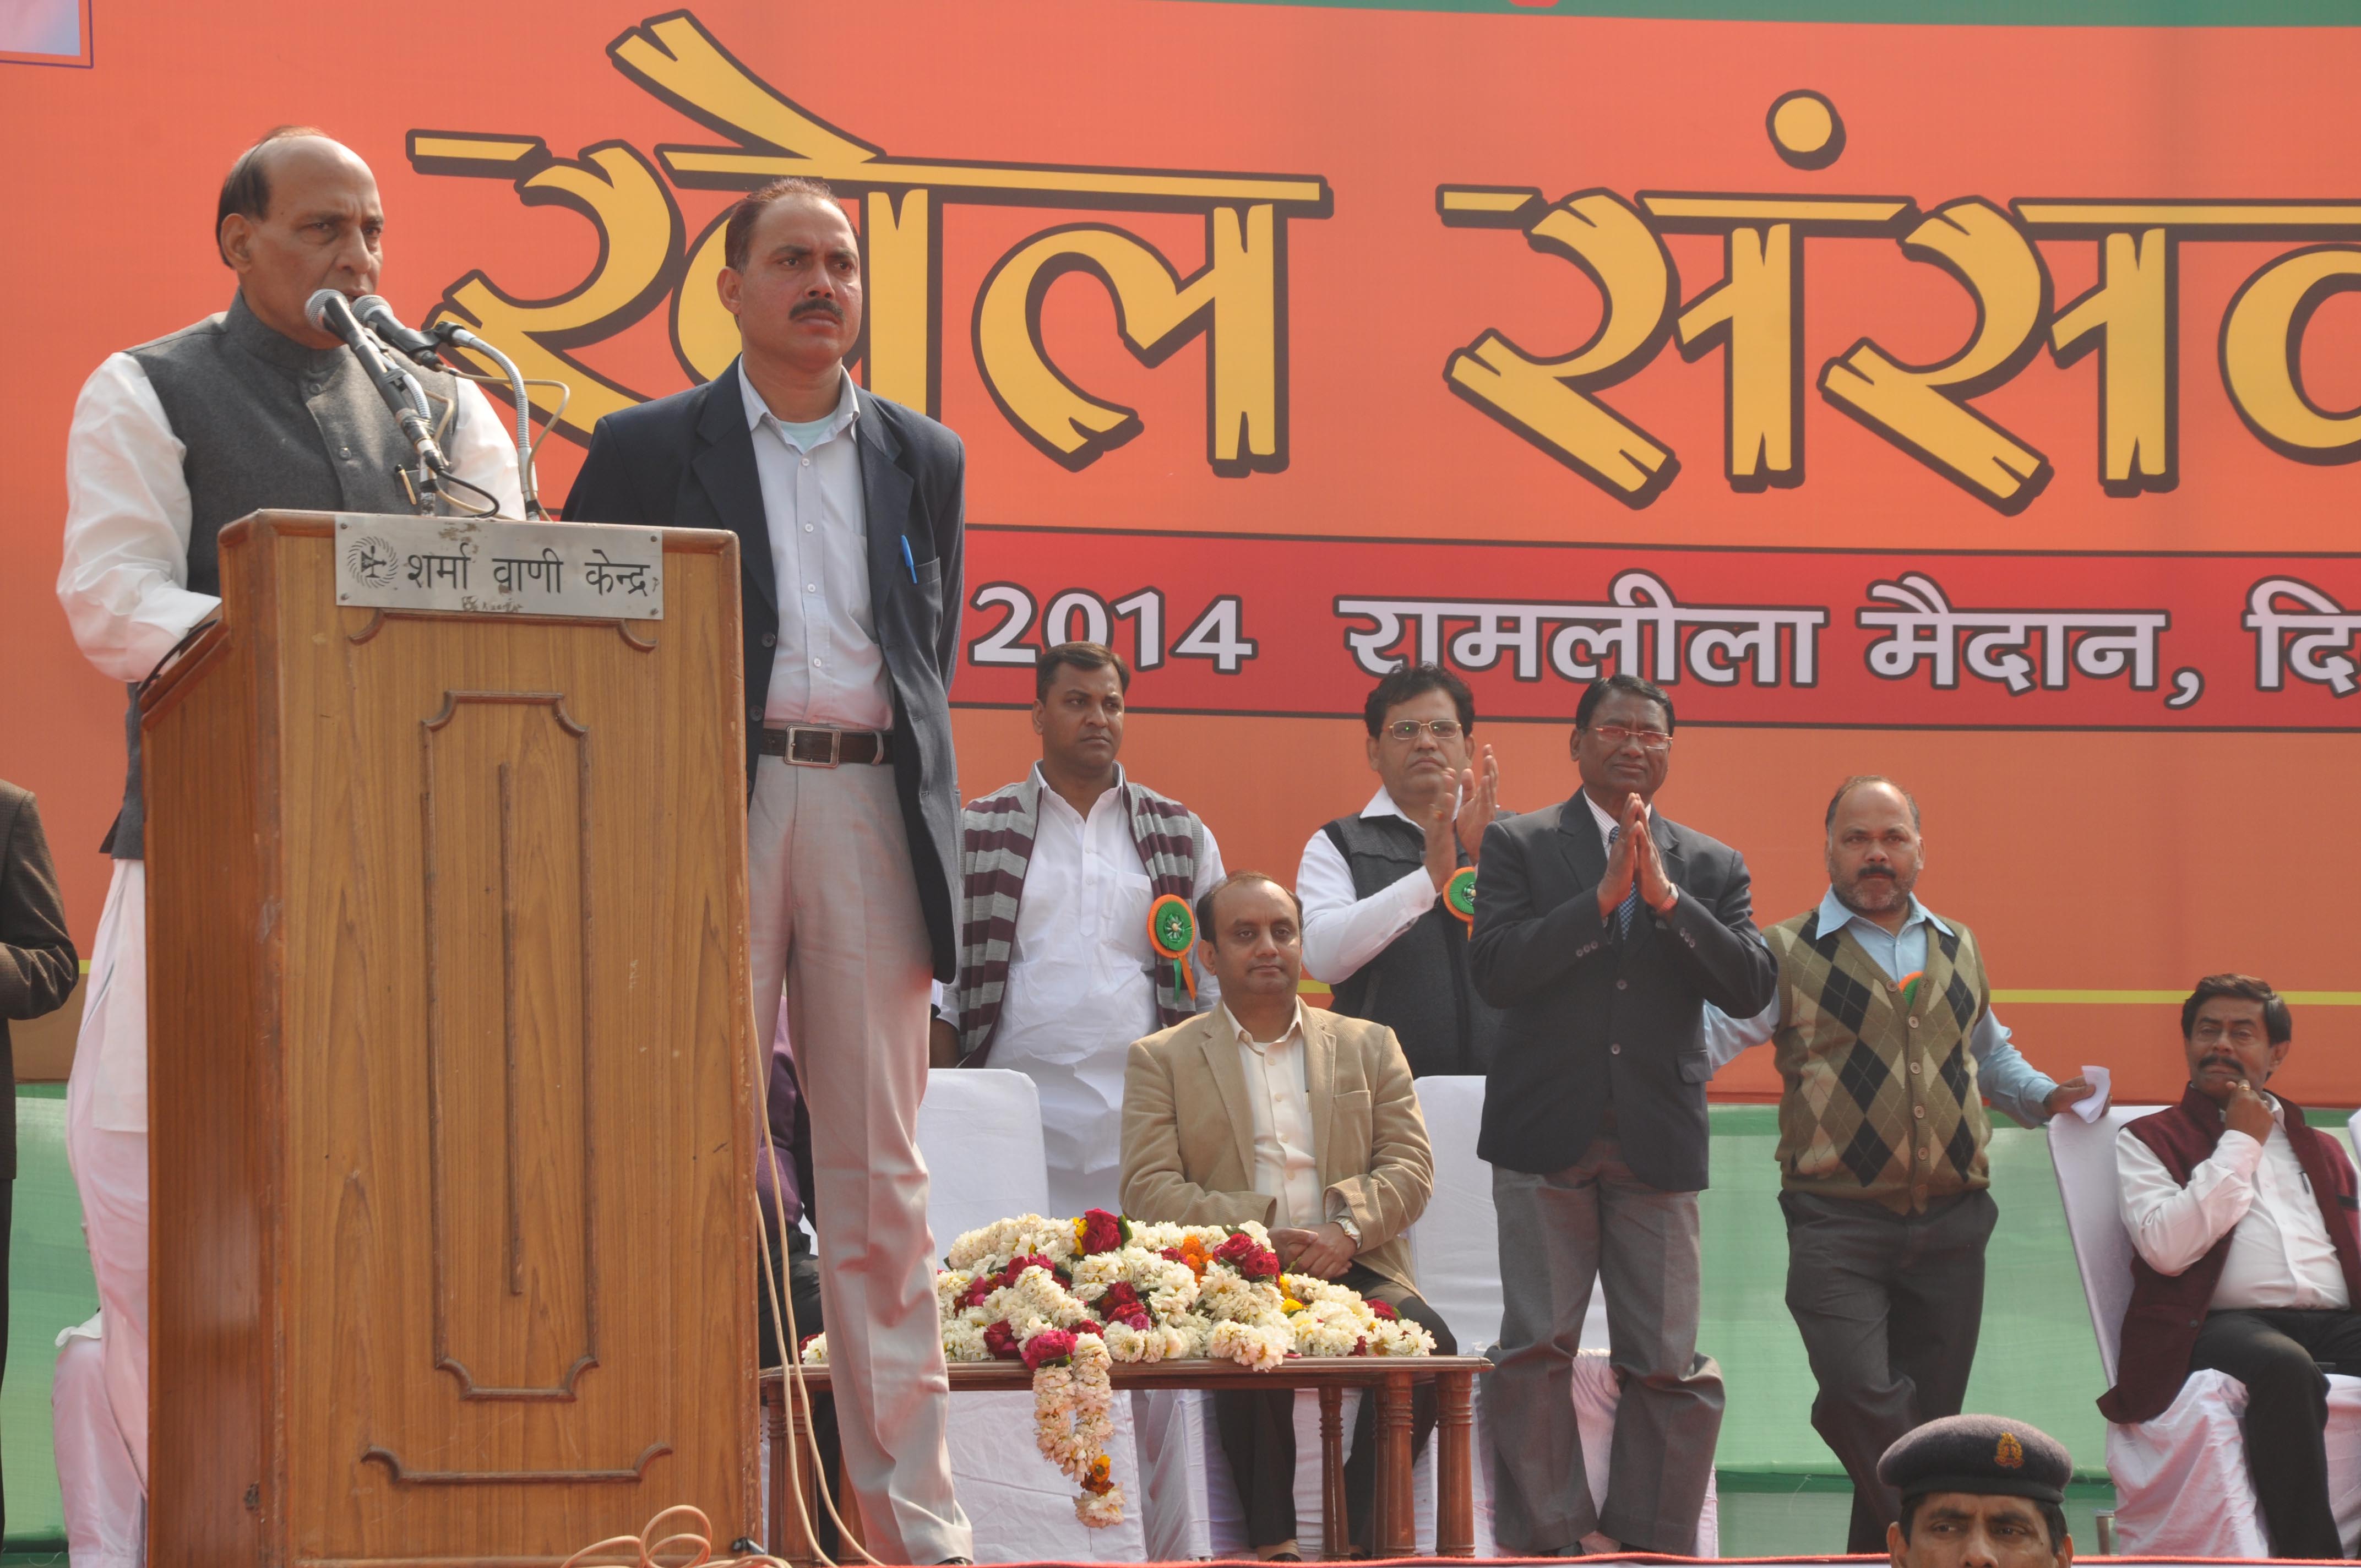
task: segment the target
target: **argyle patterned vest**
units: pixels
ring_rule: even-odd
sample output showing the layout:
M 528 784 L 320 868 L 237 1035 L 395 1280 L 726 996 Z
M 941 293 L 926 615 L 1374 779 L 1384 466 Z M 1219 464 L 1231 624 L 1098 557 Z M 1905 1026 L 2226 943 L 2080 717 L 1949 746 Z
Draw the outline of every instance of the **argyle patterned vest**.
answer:
M 1781 1025 L 1773 1036 L 1774 1059 L 1784 1081 L 1777 1154 L 1785 1190 L 1876 1201 L 1898 1212 L 1919 1212 L 1932 1201 L 1989 1187 L 1986 1146 L 1991 1135 L 1968 1042 L 1990 996 L 1975 940 L 1964 927 L 1928 927 L 1927 965 L 1909 1001 L 1844 929 L 1821 934 L 1817 908 L 1763 933 L 1780 967 Z

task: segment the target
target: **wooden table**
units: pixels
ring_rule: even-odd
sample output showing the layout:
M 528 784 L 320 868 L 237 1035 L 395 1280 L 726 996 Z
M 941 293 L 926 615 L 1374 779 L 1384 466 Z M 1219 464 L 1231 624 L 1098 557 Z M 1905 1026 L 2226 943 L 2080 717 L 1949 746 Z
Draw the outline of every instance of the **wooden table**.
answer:
M 1344 1495 L 1341 1396 L 1347 1387 L 1374 1388 L 1377 1406 L 1375 1556 L 1401 1557 L 1414 1553 L 1411 1391 L 1415 1383 L 1435 1382 L 1438 1395 L 1436 1554 L 1446 1558 L 1474 1556 L 1470 1424 L 1472 1377 L 1490 1365 L 1480 1356 L 1296 1357 L 1269 1371 L 1253 1371 L 1225 1360 L 1200 1359 L 1113 1365 L 1114 1388 L 1315 1389 L 1320 1397 L 1324 1556 L 1338 1559 L 1349 1550 Z M 784 1378 L 776 1369 L 762 1374 L 761 1397 L 772 1452 L 768 1529 L 772 1553 L 800 1565 L 817 1562 L 817 1549 L 787 1498 L 787 1458 L 791 1441 L 807 1517 L 817 1517 L 818 1505 L 804 1413 L 800 1403 L 785 1397 Z M 948 1369 L 951 1392 L 1032 1390 L 1032 1374 L 1019 1362 L 952 1363 Z M 804 1367 L 804 1383 L 814 1395 L 830 1390 L 829 1367 Z M 848 1526 L 860 1528 L 849 1497 L 839 1505 Z M 1019 1435 L 1029 1449 L 1030 1430 Z

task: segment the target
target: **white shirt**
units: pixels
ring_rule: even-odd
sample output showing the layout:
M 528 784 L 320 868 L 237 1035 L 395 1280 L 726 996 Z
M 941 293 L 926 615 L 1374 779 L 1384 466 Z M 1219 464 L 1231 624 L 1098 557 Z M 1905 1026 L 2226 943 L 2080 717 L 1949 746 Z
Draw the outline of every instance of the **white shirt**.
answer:
M 1344 982 L 1389 947 L 1433 906 L 1439 894 L 1423 865 L 1365 898 L 1357 898 L 1350 864 L 1323 829 L 1313 832 L 1307 842 L 1299 867 L 1296 894 L 1302 909 L 1302 954 L 1306 972 L 1332 985 Z M 1359 814 L 1364 819 L 1390 817 L 1410 821 L 1382 784 Z
M 2202 1257 L 2227 1231 L 2233 1239 L 2210 1308 L 2348 1310 L 2353 1304 L 2317 1201 L 2286 1135 L 2284 1108 L 2268 1094 L 2275 1127 L 2264 1142 L 2225 1128 L 2213 1153 L 2195 1167 L 2185 1188 L 2175 1180 L 2157 1155 L 2126 1126 L 2116 1137 L 2120 1216 L 2140 1256 L 2162 1275 L 2179 1276 Z
M 144 679 L 188 630 L 212 613 L 219 599 L 186 588 L 192 505 L 182 465 L 185 453 L 142 367 L 120 352 L 104 360 L 83 385 L 70 424 L 66 471 L 68 504 L 57 592 L 77 645 L 100 673 L 126 684 Z M 474 382 L 460 380 L 445 449 L 459 477 L 496 497 L 503 515 L 522 515 L 515 451 L 505 424 Z
M 66 470 L 68 504 L 56 591 L 77 644 L 92 664 L 109 678 L 130 684 L 144 679 L 190 630 L 213 612 L 220 599 L 186 587 L 193 510 L 182 466 L 185 453 L 143 367 L 128 354 L 108 356 L 85 381 L 70 422 Z M 460 380 L 444 447 L 459 477 L 497 498 L 504 514 L 522 514 L 514 446 L 478 386 Z M 148 1126 L 146 1035 L 144 1029 L 111 1028 L 100 1036 L 92 1097 L 95 1124 L 109 1131 L 144 1132 Z M 113 983 L 145 988 L 146 971 L 136 962 Z
M 1086 817 L 1045 784 L 1037 763 L 1032 777 L 1041 793 L 1033 849 L 1018 908 L 1006 987 L 989 1058 L 992 1066 L 1023 1071 L 1034 1080 L 1041 1101 L 1052 1212 L 1063 1214 L 1117 1205 L 1120 1168 L 1120 1123 L 1127 1046 L 1159 1028 L 1155 998 L 1156 958 L 1149 945 L 1147 920 L 1153 895 L 1119 792 L 1125 774 L 1093 802 Z M 1208 828 L 1191 897 L 1202 894 L 1224 877 L 1218 843 Z M 1220 1001 L 1212 975 L 1196 970 L 1199 1000 L 1210 1007 Z
M 747 378 L 741 357 L 737 371 L 752 439 L 773 554 L 779 627 L 764 715 L 766 724 L 821 724 L 858 729 L 890 730 L 894 725 L 891 691 L 882 649 L 876 641 L 868 562 L 865 510 L 856 431 L 858 395 L 851 376 L 845 373 L 837 409 L 808 445 L 798 445 Z
M 1219 1017 L 1237 1042 L 1253 1122 L 1255 1191 L 1275 1200 L 1272 1223 L 1274 1226 L 1308 1227 L 1322 1223 L 1323 1215 L 1304 1058 L 1302 1008 L 1299 1001 L 1287 1031 L 1275 1042 L 1257 1042 L 1224 1005 Z
M 1580 794 L 1599 831 L 1602 848 L 1608 851 L 1611 859 L 1614 839 L 1620 827 L 1620 819 L 1601 807 L 1585 788 Z M 1643 821 L 1652 821 L 1652 817 L 1643 817 Z

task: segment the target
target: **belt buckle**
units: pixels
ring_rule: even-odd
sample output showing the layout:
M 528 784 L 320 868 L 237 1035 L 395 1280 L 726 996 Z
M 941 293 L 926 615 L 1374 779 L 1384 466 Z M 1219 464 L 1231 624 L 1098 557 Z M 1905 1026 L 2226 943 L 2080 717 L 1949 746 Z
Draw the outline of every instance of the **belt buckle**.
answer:
M 786 760 L 793 765 L 834 768 L 840 766 L 841 731 L 833 729 L 812 727 L 789 727 Z M 826 738 L 825 750 L 816 754 L 804 751 L 805 737 Z

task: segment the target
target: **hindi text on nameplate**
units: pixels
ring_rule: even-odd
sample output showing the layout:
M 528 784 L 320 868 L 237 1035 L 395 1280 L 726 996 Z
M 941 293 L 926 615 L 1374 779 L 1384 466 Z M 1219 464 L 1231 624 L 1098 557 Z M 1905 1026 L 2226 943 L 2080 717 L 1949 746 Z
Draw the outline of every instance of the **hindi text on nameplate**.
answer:
M 339 606 L 424 611 L 608 619 L 662 619 L 663 549 L 661 533 L 635 528 L 440 518 L 337 517 L 335 540 L 335 589 Z

